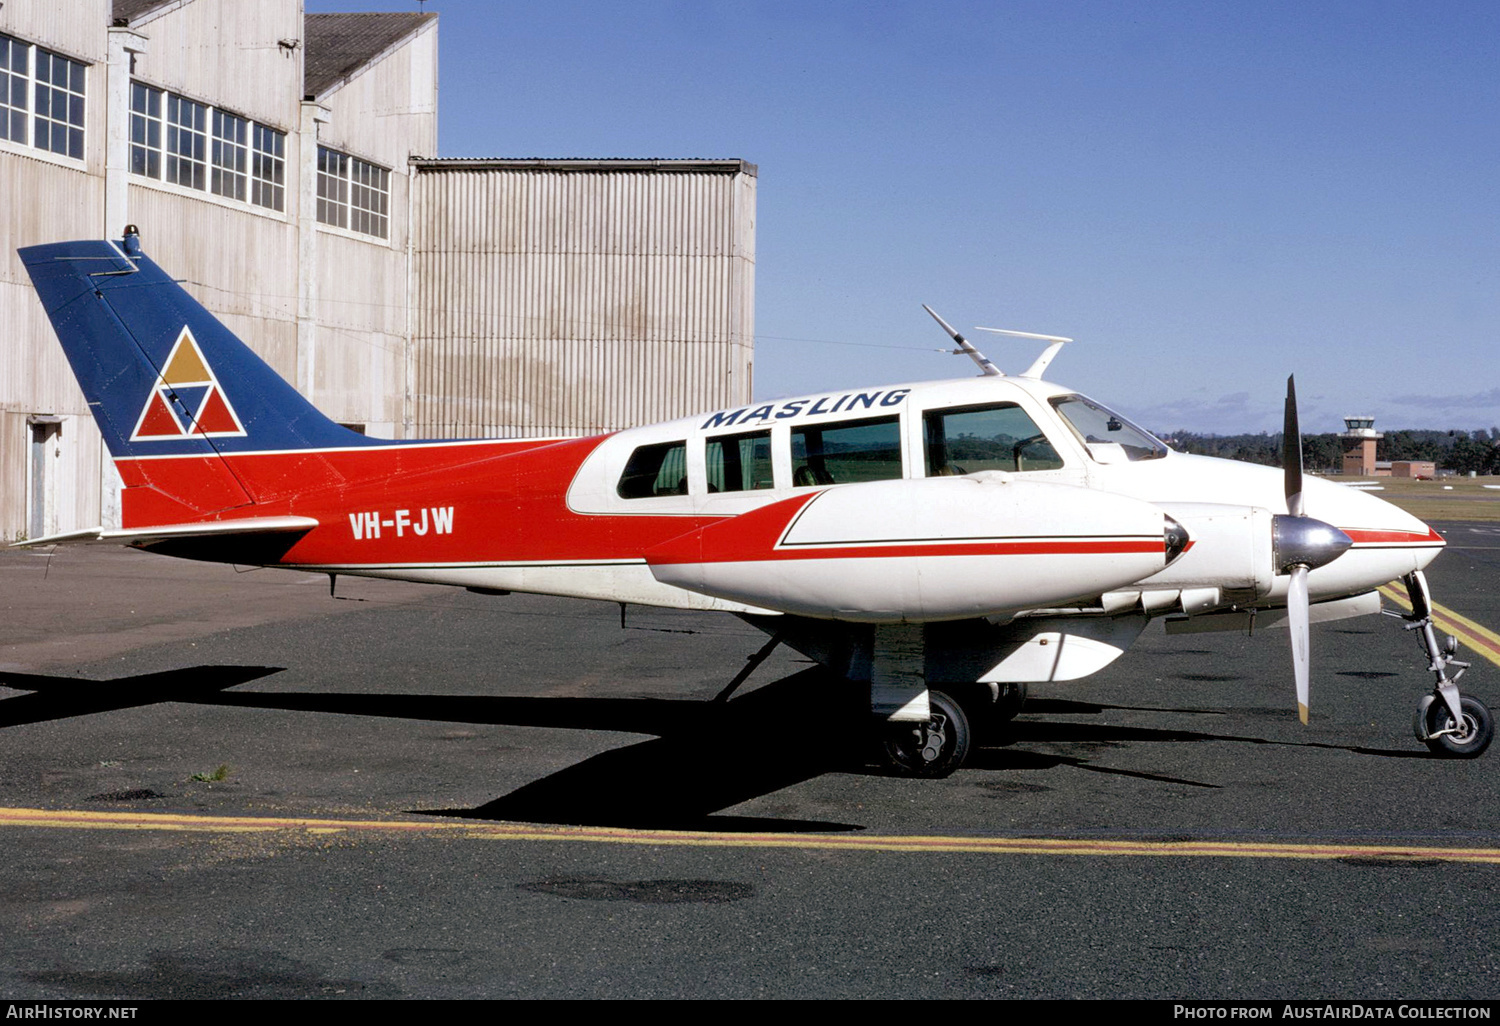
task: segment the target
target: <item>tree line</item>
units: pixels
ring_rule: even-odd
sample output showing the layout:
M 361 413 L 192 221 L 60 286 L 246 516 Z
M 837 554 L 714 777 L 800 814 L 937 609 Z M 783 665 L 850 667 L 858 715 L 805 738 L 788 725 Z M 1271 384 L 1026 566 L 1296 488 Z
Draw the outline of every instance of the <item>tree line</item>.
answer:
M 1489 429 L 1437 431 L 1423 430 L 1400 430 L 1387 432 L 1376 442 L 1376 459 L 1380 461 L 1431 461 L 1440 469 L 1466 475 L 1472 471 L 1482 475 L 1500 475 L 1500 426 Z M 1271 466 L 1281 466 L 1282 433 L 1222 435 L 1177 431 L 1158 435 L 1175 449 L 1188 453 L 1218 457 Z M 1343 453 L 1348 442 L 1334 433 L 1302 435 L 1304 466 L 1311 471 L 1324 472 L 1341 470 Z

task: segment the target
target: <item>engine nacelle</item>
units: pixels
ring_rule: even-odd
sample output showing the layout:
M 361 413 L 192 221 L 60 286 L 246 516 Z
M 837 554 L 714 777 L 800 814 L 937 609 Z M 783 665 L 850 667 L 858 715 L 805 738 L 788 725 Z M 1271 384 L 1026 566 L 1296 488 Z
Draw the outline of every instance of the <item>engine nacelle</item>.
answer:
M 809 617 L 874 623 L 938 621 L 1068 605 L 1151 576 L 1167 565 L 1170 522 L 1159 507 L 1125 496 L 1066 485 L 1029 481 L 1014 475 L 989 473 L 958 477 L 884 481 L 844 485 L 778 502 L 697 530 L 649 550 L 644 556 L 657 580 L 702 594 Z
M 1182 558 L 1140 586 L 1144 589 L 1193 589 L 1218 588 L 1227 600 L 1231 597 L 1248 604 L 1269 594 L 1276 575 L 1273 559 L 1273 513 L 1258 507 L 1200 503 L 1164 502 L 1159 506 L 1184 527 L 1192 540 L 1192 545 Z

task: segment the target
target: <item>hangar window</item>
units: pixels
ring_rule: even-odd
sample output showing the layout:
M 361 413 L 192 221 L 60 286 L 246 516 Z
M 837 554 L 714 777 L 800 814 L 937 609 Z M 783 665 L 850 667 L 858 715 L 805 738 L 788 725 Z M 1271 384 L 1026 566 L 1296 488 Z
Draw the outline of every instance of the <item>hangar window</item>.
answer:
M 0 35 L 0 138 L 79 160 L 84 158 L 85 105 L 87 65 L 5 35 Z
M 278 211 L 285 209 L 285 133 L 232 113 L 133 80 L 131 92 L 130 139 L 130 170 L 135 175 L 179 185 Z
M 381 238 L 387 238 L 389 233 L 389 170 L 347 154 L 321 146 L 318 150 L 318 193 L 317 218 L 322 223 Z
M 85 65 L 36 47 L 34 136 L 32 143 L 35 147 L 81 160 L 84 156 Z
M 27 122 L 30 58 L 30 47 L 19 40 L 0 34 L 0 138 L 23 144 L 27 142 Z
M 617 492 L 622 498 L 631 499 L 687 494 L 686 441 L 679 441 L 638 447 L 632 452 L 617 486 Z
M 348 227 L 348 156 L 324 147 L 318 148 L 317 201 L 317 218 L 319 222 L 339 227 Z
M 163 124 L 162 115 L 163 90 L 154 89 L 139 82 L 133 82 L 131 105 L 131 171 L 138 175 L 160 179 L 161 173 Z
M 383 238 L 388 237 L 389 172 L 385 169 L 352 157 L 350 163 L 350 200 L 351 228 L 358 232 Z
M 708 491 L 712 493 L 765 489 L 773 488 L 773 475 L 770 451 L 770 431 L 765 431 L 714 437 L 707 440 L 705 453 Z
M 190 188 L 202 190 L 206 187 L 207 149 L 207 106 L 169 92 L 166 99 L 166 143 L 165 176 L 167 181 Z
M 902 478 L 902 469 L 899 416 L 810 425 L 795 428 L 791 433 L 793 486 L 825 485 Z
M 254 125 L 251 201 L 256 205 L 279 211 L 284 210 L 285 198 L 285 134 L 258 123 Z
M 238 200 L 246 199 L 248 139 L 249 123 L 247 119 L 216 109 L 213 113 L 213 126 L 211 192 Z
M 1003 403 L 978 406 L 932 410 L 924 415 L 927 476 L 947 476 L 989 471 L 1015 472 L 1056 469 L 1063 465 L 1062 459 L 1031 417 L 1015 403 Z

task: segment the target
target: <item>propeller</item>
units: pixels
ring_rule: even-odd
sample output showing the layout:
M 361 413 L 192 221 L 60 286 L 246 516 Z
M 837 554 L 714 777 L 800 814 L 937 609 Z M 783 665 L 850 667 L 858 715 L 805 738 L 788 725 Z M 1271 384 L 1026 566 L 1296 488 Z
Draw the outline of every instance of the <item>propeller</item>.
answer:
M 1304 725 L 1308 723 L 1310 677 L 1310 607 L 1308 578 L 1311 570 L 1329 563 L 1350 547 L 1353 539 L 1335 526 L 1306 516 L 1303 489 L 1303 460 L 1293 375 L 1288 377 L 1284 417 L 1283 466 L 1287 514 L 1273 516 L 1273 557 L 1277 574 L 1289 575 L 1287 607 L 1299 719 Z

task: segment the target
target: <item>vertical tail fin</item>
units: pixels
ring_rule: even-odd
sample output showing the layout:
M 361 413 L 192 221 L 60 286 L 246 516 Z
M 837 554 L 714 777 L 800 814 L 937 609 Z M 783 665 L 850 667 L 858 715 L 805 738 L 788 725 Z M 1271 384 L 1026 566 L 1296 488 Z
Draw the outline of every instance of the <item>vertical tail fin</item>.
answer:
M 256 488 L 223 457 L 240 453 L 382 445 L 327 419 L 142 252 L 132 233 L 121 242 L 80 241 L 23 248 L 19 253 L 127 487 L 126 524 L 192 519 L 257 501 Z M 131 488 L 155 493 L 131 496 Z

